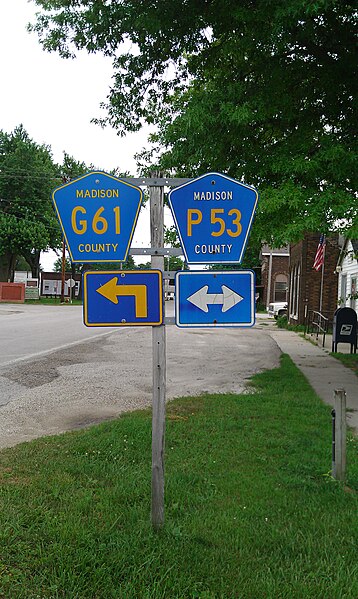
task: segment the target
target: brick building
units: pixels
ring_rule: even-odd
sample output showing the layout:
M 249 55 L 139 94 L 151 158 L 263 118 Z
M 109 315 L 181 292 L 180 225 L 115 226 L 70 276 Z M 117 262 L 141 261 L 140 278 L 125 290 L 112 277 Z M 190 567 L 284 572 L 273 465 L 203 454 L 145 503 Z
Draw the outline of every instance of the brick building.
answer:
M 274 249 L 264 244 L 261 251 L 261 274 L 262 296 L 262 302 L 267 308 L 270 302 L 276 302 L 287 301 L 288 293 L 289 269 L 289 259 L 290 255 L 288 246 L 282 248 Z
M 328 237 L 326 243 L 324 267 L 322 277 L 322 269 L 318 271 L 312 269 L 320 237 L 320 233 L 306 233 L 304 239 L 295 244 L 290 245 L 289 287 L 288 310 L 289 321 L 293 324 L 304 324 L 306 311 L 311 310 L 320 311 L 321 281 L 322 283 L 322 308 L 321 313 L 332 322 L 334 313 L 337 307 L 338 278 L 335 271 L 339 254 L 338 235 Z

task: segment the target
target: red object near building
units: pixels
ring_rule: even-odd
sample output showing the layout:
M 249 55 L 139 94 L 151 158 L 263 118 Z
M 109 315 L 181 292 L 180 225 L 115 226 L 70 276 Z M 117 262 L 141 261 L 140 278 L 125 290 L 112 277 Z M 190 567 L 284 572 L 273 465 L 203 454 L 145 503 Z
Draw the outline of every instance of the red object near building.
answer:
M 19 303 L 24 303 L 25 299 L 25 283 L 16 283 L 0 282 L 0 302 Z

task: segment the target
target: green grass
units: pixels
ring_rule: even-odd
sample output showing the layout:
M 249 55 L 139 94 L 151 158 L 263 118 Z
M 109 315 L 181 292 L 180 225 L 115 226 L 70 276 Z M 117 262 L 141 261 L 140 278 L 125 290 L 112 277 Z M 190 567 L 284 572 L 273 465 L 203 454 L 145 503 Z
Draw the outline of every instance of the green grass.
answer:
M 267 312 L 266 307 L 266 305 L 261 303 L 257 303 L 256 306 L 256 312 L 261 313 L 265 313 Z
M 331 353 L 330 355 L 341 361 L 344 365 L 353 370 L 356 374 L 358 377 L 358 354 L 350 354 L 340 353 L 336 352 L 338 353 Z
M 357 533 L 358 439 L 350 436 L 348 444 L 348 478 L 346 486 L 331 479 L 331 409 L 321 403 L 302 375 L 287 356 L 283 356 L 281 367 L 254 377 L 250 393 L 243 395 L 211 395 L 177 400 L 168 405 L 166 436 L 166 522 L 160 534 L 153 532 L 150 524 L 151 416 L 149 411 L 128 414 L 117 420 L 84 430 L 39 440 L 0 452 L 0 598 L 140 599 L 198 598 L 273 599 L 358 599 Z
M 286 315 L 284 316 L 278 317 L 276 321 L 278 328 L 284 328 L 290 331 L 297 332 L 304 332 L 305 330 L 305 325 L 293 325 L 288 323 L 288 320 Z

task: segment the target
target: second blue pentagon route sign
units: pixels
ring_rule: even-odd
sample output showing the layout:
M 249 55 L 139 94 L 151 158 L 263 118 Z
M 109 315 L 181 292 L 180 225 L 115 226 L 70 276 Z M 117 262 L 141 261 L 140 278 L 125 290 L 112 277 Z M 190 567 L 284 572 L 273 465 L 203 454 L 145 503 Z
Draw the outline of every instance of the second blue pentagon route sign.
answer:
M 188 263 L 192 264 L 215 263 L 238 263 L 242 261 L 258 200 L 258 194 L 255 189 L 219 173 L 208 173 L 172 190 L 169 194 L 169 202 L 178 232 L 185 257 Z
M 137 220 L 142 200 L 142 193 L 141 189 L 103 172 L 91 172 L 56 189 L 53 193 L 53 202 L 62 228 L 69 253 L 72 262 L 121 262 L 126 260 Z

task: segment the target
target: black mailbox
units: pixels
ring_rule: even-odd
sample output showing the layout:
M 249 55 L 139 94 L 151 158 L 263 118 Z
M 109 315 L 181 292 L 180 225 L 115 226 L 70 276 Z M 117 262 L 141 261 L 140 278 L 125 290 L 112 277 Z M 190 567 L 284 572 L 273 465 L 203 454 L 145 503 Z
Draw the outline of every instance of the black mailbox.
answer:
M 343 307 L 336 310 L 334 315 L 333 324 L 332 352 L 337 352 L 337 344 L 341 342 L 351 344 L 351 353 L 353 353 L 353 347 L 355 354 L 357 349 L 357 313 L 353 308 Z

